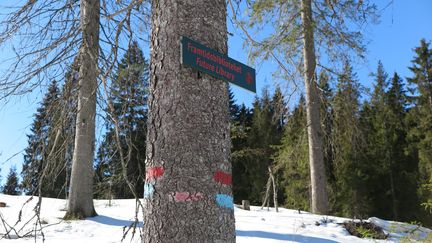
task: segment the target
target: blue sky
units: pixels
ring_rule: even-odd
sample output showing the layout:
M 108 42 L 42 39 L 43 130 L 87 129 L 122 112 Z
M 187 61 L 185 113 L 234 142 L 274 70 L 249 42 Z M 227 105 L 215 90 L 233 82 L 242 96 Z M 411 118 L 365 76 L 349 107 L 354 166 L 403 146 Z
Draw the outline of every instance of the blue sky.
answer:
M 432 1 L 426 0 L 407 1 L 403 0 L 395 0 L 381 15 L 380 24 L 372 26 L 364 33 L 369 42 L 366 62 L 353 66 L 361 83 L 366 87 L 371 87 L 372 78 L 368 75 L 375 71 L 378 60 L 382 61 L 387 72 L 391 75 L 396 70 L 403 78 L 411 76 L 408 67 L 414 55 L 412 50 L 419 45 L 420 39 L 432 40 Z M 23 156 L 21 152 L 27 145 L 26 135 L 28 132 L 42 92 L 37 90 L 36 93 L 23 97 L 13 99 L 8 104 L 0 106 L 0 164 L 2 181 L 0 183 L 2 185 L 10 167 L 14 165 L 20 170 Z M 276 64 L 269 61 L 255 66 L 257 74 L 257 92 L 259 95 L 264 86 L 272 87 L 275 83 L 271 74 L 275 69 Z M 233 58 L 247 64 L 247 52 L 242 49 L 243 43 L 239 36 L 241 31 L 237 31 L 230 26 L 230 32 L 234 34 L 229 40 L 229 55 Z M 256 94 L 234 86 L 233 90 L 238 103 L 244 103 L 250 106 Z M 380 9 L 384 7 L 390 0 L 378 1 Z M 6 50 L 0 47 L 0 60 L 5 57 Z M 5 161 L 11 157 L 10 161 Z

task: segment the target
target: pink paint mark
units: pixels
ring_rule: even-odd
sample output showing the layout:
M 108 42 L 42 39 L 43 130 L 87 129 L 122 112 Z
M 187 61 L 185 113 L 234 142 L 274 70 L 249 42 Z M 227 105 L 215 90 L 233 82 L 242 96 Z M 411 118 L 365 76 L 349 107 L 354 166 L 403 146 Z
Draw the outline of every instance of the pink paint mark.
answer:
M 203 193 L 198 192 L 198 193 L 180 192 L 175 192 L 174 195 L 174 200 L 177 202 L 194 201 L 198 201 L 204 198 L 204 197 Z
M 151 181 L 156 179 L 164 174 L 164 170 L 163 167 L 155 167 L 147 169 L 146 174 L 146 181 Z
M 220 171 L 216 171 L 214 175 L 214 180 L 217 182 L 222 183 L 220 184 L 231 185 L 232 183 L 232 178 L 231 174 Z

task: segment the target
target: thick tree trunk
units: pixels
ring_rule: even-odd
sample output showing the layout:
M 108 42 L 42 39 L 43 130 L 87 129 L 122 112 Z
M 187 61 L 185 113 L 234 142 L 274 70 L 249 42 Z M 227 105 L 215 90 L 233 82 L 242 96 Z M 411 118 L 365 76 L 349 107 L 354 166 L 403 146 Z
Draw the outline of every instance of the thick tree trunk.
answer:
M 78 96 L 78 105 L 76 125 L 75 146 L 73 155 L 70 188 L 70 193 L 68 203 L 68 209 L 65 218 L 82 218 L 96 216 L 93 203 L 93 159 L 95 135 L 96 97 L 97 79 L 98 72 L 97 68 L 98 62 L 100 6 L 99 0 L 80 0 L 81 18 L 81 25 L 83 36 L 83 42 L 80 51 L 79 87 Z
M 226 0 L 152 0 L 151 74 L 146 162 L 146 180 L 144 196 L 145 200 L 143 242 L 235 242 L 235 231 L 231 180 L 229 116 L 228 111 L 228 88 L 225 82 L 187 67 L 182 67 L 180 63 L 180 36 L 186 36 L 222 53 L 227 53 Z
M 304 77 L 306 93 L 307 126 L 308 132 L 309 155 L 311 184 L 311 191 L 312 203 L 311 208 L 313 213 L 326 214 L 328 210 L 325 170 L 323 155 L 322 131 L 320 121 L 320 114 L 319 110 L 320 104 L 319 96 L 315 79 L 316 75 L 315 71 L 316 67 L 316 59 L 314 46 L 313 25 L 314 25 L 312 17 L 311 0 L 301 0 L 301 6 L 302 10 L 301 15 L 303 31 L 303 37 Z

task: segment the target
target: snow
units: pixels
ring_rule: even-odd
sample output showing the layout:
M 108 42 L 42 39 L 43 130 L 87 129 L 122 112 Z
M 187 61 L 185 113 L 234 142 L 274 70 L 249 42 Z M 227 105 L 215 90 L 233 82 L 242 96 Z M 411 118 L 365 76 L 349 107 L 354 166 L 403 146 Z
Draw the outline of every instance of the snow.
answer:
M 268 211 L 259 207 L 252 207 L 250 212 L 235 207 L 237 243 L 295 242 L 312 242 L 323 243 L 346 242 L 354 243 L 359 242 L 396 242 L 406 240 L 412 240 L 422 241 L 432 233 L 430 229 L 404 223 L 383 220 L 376 218 L 370 218 L 369 221 L 383 228 L 391 237 L 386 241 L 382 241 L 370 239 L 361 239 L 350 235 L 340 224 L 351 219 L 329 216 L 316 215 L 306 212 L 281 208 L 278 213 L 272 208 Z M 61 219 L 65 212 L 65 200 L 46 198 L 42 199 L 41 221 L 45 221 L 43 225 L 43 234 L 47 243 L 68 243 L 77 242 L 84 243 L 88 242 L 99 243 L 120 242 L 123 235 L 123 230 L 134 222 L 135 200 L 113 200 L 110 207 L 107 200 L 95 200 L 95 206 L 99 216 L 79 221 L 65 221 Z M 34 198 L 25 204 L 30 198 L 29 196 L 12 196 L 0 194 L 0 202 L 6 202 L 8 206 L 0 209 L 0 215 L 10 225 L 14 225 L 18 218 L 19 212 L 22 207 L 22 218 L 15 228 L 20 230 L 18 235 L 23 235 L 27 232 L 31 232 L 34 227 L 34 218 L 30 224 L 24 225 L 34 214 L 33 210 L 38 198 Z M 0 241 L 7 243 L 35 242 L 34 236 L 18 238 L 15 232 L 10 232 L 11 240 L 2 238 L 6 232 L 3 224 L 0 220 Z M 133 239 L 129 232 L 124 242 L 140 242 L 139 231 Z M 42 237 L 39 231 L 37 242 L 42 242 Z M 142 222 L 137 226 L 142 227 Z

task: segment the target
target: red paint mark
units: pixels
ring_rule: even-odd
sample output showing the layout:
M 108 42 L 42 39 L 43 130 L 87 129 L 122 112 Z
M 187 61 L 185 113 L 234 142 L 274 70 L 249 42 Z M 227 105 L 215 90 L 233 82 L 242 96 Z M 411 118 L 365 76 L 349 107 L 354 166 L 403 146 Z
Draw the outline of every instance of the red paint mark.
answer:
M 251 84 L 253 81 L 252 75 L 248 72 L 246 75 L 246 82 L 249 84 Z
M 203 193 L 198 192 L 198 193 L 180 192 L 175 192 L 173 196 L 175 201 L 178 202 L 193 201 L 197 201 L 203 199 L 204 197 Z
M 214 180 L 217 182 L 222 183 L 220 184 L 231 185 L 232 183 L 232 178 L 231 174 L 220 171 L 216 171 L 214 175 Z
M 156 179 L 164 174 L 164 170 L 163 167 L 155 167 L 147 169 L 146 174 L 146 181 L 151 181 Z

